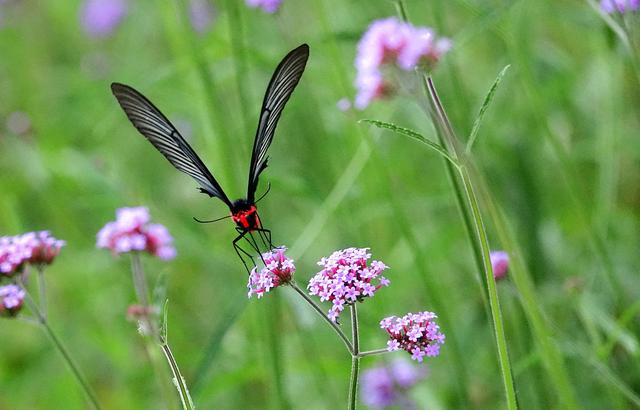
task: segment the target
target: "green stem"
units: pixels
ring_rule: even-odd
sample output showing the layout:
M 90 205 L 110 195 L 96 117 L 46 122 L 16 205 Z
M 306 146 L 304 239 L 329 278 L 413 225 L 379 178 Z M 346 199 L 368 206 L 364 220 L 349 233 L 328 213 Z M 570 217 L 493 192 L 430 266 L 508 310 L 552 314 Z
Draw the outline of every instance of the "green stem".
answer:
M 473 227 L 472 218 L 469 210 L 465 205 L 464 194 L 464 190 L 458 177 L 459 169 L 451 162 L 446 160 L 444 161 L 449 180 L 453 187 L 459 212 L 461 213 L 467 235 L 470 240 L 479 280 L 483 294 L 483 301 L 488 317 L 489 312 L 487 304 L 488 296 L 486 292 L 487 286 L 485 282 L 485 276 L 480 273 L 483 271 L 482 252 L 478 245 L 477 241 L 473 239 Z M 403 0 L 395 0 L 396 9 L 403 21 L 409 22 Z M 436 132 L 440 146 L 451 149 L 451 143 L 443 137 L 444 132 Z M 427 109 L 437 131 L 438 123 L 434 121 L 436 114 L 429 103 Z M 425 73 L 418 73 L 424 80 L 425 90 L 428 94 L 428 87 L 426 87 L 427 82 Z M 457 164 L 457 156 L 454 151 L 453 154 Z
M 359 329 L 356 302 L 350 305 L 352 336 L 353 347 L 350 386 L 349 395 L 349 401 L 348 410 L 355 410 L 357 402 L 357 390 L 358 384 L 360 363 L 359 340 Z
M 44 272 L 43 265 L 39 264 L 37 267 L 38 275 L 37 273 L 38 281 L 39 297 L 40 307 L 42 310 L 42 314 L 46 321 L 47 315 L 47 310 L 46 287 L 46 283 L 44 279 Z
M 157 379 L 160 391 L 167 406 L 171 407 L 175 407 L 175 403 L 172 396 L 169 394 L 170 390 L 167 385 L 168 374 L 160 362 L 155 343 L 160 339 L 162 345 L 161 335 L 158 327 L 153 317 L 152 307 L 149 302 L 148 287 L 146 277 L 142 265 L 139 252 L 131 252 L 131 263 L 133 283 L 138 303 L 142 306 L 143 310 L 141 321 L 146 328 L 141 332 L 144 340 L 145 349 L 147 353 Z
M 489 302 L 491 310 L 499 358 L 508 406 L 509 409 L 517 409 L 518 407 L 511 368 L 508 354 L 503 322 L 497 291 L 490 259 L 490 250 L 484 225 L 479 208 L 477 198 L 466 167 L 462 167 L 460 172 L 466 192 L 468 204 L 473 214 L 477 237 L 482 251 L 485 277 L 488 285 Z
M 97 400 L 95 395 L 87 382 L 86 382 L 79 369 L 72 359 L 70 354 L 60 339 L 58 338 L 49 325 L 47 319 L 38 307 L 34 300 L 28 292 L 21 280 L 18 285 L 24 290 L 29 308 L 36 315 L 38 322 L 44 329 L 47 335 L 61 354 L 88 398 L 90 402 L 95 409 L 100 410 L 101 408 Z
M 138 301 L 145 309 L 149 309 L 148 293 L 148 289 L 146 281 L 142 267 L 139 253 L 135 252 L 131 252 L 131 258 L 132 276 L 135 290 Z M 148 317 L 146 316 L 148 322 Z
M 160 343 L 163 352 L 171 369 L 174 379 L 176 387 L 178 391 L 183 409 L 188 410 L 192 410 L 194 407 L 185 381 L 181 373 L 179 368 L 166 339 L 160 337 Z
M 354 355 L 354 348 L 352 344 L 337 324 L 327 317 L 323 311 L 296 283 L 292 281 L 290 285 L 322 318 L 332 327 L 344 343 L 346 347 L 350 354 Z
M 516 409 L 518 405 L 508 353 L 502 317 L 490 259 L 490 250 L 487 235 L 469 173 L 465 164 L 459 167 L 460 176 L 463 184 L 466 202 L 465 208 L 470 212 L 476 233 L 470 239 L 476 242 L 481 252 L 483 269 L 492 319 L 494 326 L 495 337 L 498 350 L 498 354 L 508 407 L 510 409 Z M 453 130 L 438 96 L 435 87 L 431 78 L 424 74 L 425 87 L 428 94 L 432 117 L 438 133 L 444 134 L 442 139 L 446 139 L 454 157 L 458 159 L 458 143 Z M 463 164 L 467 159 L 463 158 Z
M 628 39 L 629 46 L 631 57 L 631 61 L 634 72 L 639 83 L 640 83 L 640 50 L 635 39 L 634 33 L 630 29 L 627 19 L 622 15 L 622 28 L 624 32 Z
M 360 358 L 368 356 L 386 354 L 384 353 L 389 353 L 389 350 L 386 348 L 380 348 L 382 349 L 377 349 L 369 351 L 361 352 L 358 355 Z
M 396 0 L 395 3 L 396 8 L 397 12 L 400 16 L 403 21 L 408 22 L 408 17 L 404 3 L 402 0 Z

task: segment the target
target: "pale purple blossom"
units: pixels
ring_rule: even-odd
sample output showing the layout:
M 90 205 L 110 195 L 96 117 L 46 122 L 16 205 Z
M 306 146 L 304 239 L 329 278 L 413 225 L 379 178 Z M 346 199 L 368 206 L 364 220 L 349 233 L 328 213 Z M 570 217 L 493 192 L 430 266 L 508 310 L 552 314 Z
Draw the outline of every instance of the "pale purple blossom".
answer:
M 196 32 L 203 33 L 209 30 L 213 23 L 215 16 L 215 9 L 209 0 L 190 0 L 189 5 L 189 16 L 191 25 Z
M 14 111 L 7 116 L 6 126 L 7 130 L 13 134 L 18 135 L 25 135 L 29 133 L 32 129 L 32 123 L 30 118 L 28 114 L 22 111 Z
M 495 280 L 503 279 L 507 274 L 509 267 L 509 257 L 507 253 L 503 251 L 492 251 L 490 254 L 490 259 Z
M 357 109 L 364 109 L 375 99 L 381 98 L 392 93 L 394 88 L 391 82 L 385 80 L 382 71 L 383 66 L 389 65 L 398 67 L 402 70 L 409 71 L 420 65 L 432 68 L 451 47 L 452 43 L 449 39 L 437 37 L 432 29 L 423 27 L 417 27 L 392 17 L 375 21 L 371 24 L 358 43 L 355 64 L 357 72 L 355 83 L 358 92 L 354 104 Z
M 82 8 L 80 17 L 81 23 L 84 29 L 90 36 L 97 37 L 105 37 L 111 34 L 121 22 L 127 13 L 127 4 L 125 0 L 86 0 Z
M 341 111 L 344 112 L 348 111 L 352 106 L 351 102 L 348 98 L 344 97 L 343 96 L 336 104 L 337 108 Z
M 440 331 L 439 326 L 435 323 L 436 315 L 431 312 L 426 311 L 417 313 L 409 313 L 401 318 L 393 316 L 385 318 L 380 322 L 381 328 L 387 331 L 390 337 L 386 347 L 391 351 L 402 349 L 411 354 L 411 358 L 421 363 L 425 356 L 430 357 L 438 356 L 440 347 L 445 342 L 445 336 Z
M 290 282 L 295 271 L 295 266 L 292 259 L 285 256 L 286 247 L 282 246 L 264 253 L 261 256 L 265 263 L 265 267 L 259 271 L 254 267 L 250 274 L 247 286 L 249 298 L 255 295 L 260 298 L 272 289 Z
M 158 224 L 149 224 L 150 218 L 148 208 L 144 207 L 135 207 L 131 208 L 121 208 L 116 211 L 116 221 L 107 223 L 97 234 L 97 247 L 110 249 L 115 254 L 125 253 L 135 251 L 145 251 L 164 260 L 173 259 L 176 255 L 176 251 L 172 244 L 173 239 L 165 226 Z
M 320 301 L 330 301 L 334 304 L 327 315 L 335 323 L 340 313 L 344 310 L 344 306 L 363 301 L 365 297 L 371 297 L 383 286 L 387 286 L 390 282 L 380 274 L 388 267 L 384 264 L 375 260 L 367 267 L 367 262 L 371 256 L 367 248 L 350 248 L 337 251 L 327 258 L 323 258 L 317 263 L 324 268 L 309 281 L 308 289 L 310 294 L 320 297 Z M 372 282 L 377 279 L 377 284 Z
M 60 251 L 65 242 L 52 237 L 48 231 L 40 231 L 38 232 L 29 232 L 21 235 L 0 237 L 0 274 L 10 276 L 17 272 L 21 271 L 24 265 L 28 263 L 38 265 L 47 264 L 51 264 Z
M 282 0 L 246 0 L 246 4 L 250 7 L 255 8 L 261 8 L 264 12 L 269 13 L 275 13 L 279 8 L 281 4 Z
M 601 0 L 600 5 L 601 9 L 605 12 L 610 14 L 617 13 L 623 13 L 637 11 L 640 9 L 640 0 Z
M 16 285 L 11 284 L 11 285 L 0 286 L 0 316 L 15 316 L 21 308 L 23 304 L 25 293 L 23 289 Z
M 364 404 L 375 409 L 382 409 L 392 407 L 399 408 L 407 410 L 416 408 L 416 404 L 408 396 L 409 389 L 426 377 L 426 370 L 415 366 L 409 361 L 402 359 L 396 359 L 390 363 L 368 369 L 363 372 L 361 384 L 361 398 Z

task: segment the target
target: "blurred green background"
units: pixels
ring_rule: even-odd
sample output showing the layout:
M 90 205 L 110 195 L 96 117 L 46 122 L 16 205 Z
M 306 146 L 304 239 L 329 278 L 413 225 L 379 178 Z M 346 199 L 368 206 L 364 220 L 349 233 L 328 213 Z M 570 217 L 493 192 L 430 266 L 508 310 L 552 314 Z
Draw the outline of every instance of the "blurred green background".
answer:
M 95 235 L 120 206 L 149 206 L 153 221 L 166 225 L 174 237 L 179 257 L 169 262 L 143 258 L 152 284 L 165 277 L 169 302 L 169 340 L 198 408 L 342 408 L 346 404 L 350 359 L 340 341 L 288 288 L 281 288 L 258 301 L 246 299 L 246 275 L 229 242 L 236 236 L 231 222 L 197 225 L 191 216 L 207 219 L 226 215 L 225 205 L 196 192 L 196 183 L 174 169 L 130 125 L 108 89 L 112 80 L 131 84 L 145 94 L 176 123 L 232 198 L 244 196 L 250 151 L 261 100 L 273 68 L 286 52 L 305 41 L 312 49 L 307 69 L 280 121 L 260 191 L 270 182 L 273 189 L 259 205 L 263 223 L 273 231 L 274 243 L 287 245 L 297 264 L 297 280 L 303 285 L 317 270 L 318 258 L 349 246 L 370 247 L 374 258 L 386 262 L 392 285 L 359 307 L 363 349 L 382 348 L 387 341 L 377 322 L 384 316 L 422 310 L 436 311 L 447 340 L 440 357 L 426 361 L 431 375 L 412 392 L 420 408 L 502 408 L 504 397 L 493 336 L 471 250 L 441 158 L 413 141 L 356 122 L 370 117 L 414 128 L 435 140 L 431 124 L 413 95 L 376 102 L 362 112 L 340 111 L 335 104 L 343 97 L 353 98 L 354 58 L 358 39 L 373 20 L 396 15 L 393 1 L 285 0 L 275 15 L 249 8 L 240 0 L 211 1 L 212 24 L 199 33 L 189 22 L 189 1 L 131 2 L 121 23 L 105 36 L 90 36 L 82 26 L 82 1 L 0 1 L 0 236 L 45 229 L 68 243 L 47 274 L 52 327 L 67 344 L 105 408 L 163 408 L 163 398 L 134 324 L 125 319 L 127 306 L 135 302 L 128 259 L 95 248 Z M 527 313 L 522 289 L 509 279 L 498 283 L 517 391 L 522 408 L 564 408 L 560 396 L 575 397 L 580 408 L 633 408 L 640 404 L 638 251 L 640 200 L 639 86 L 627 51 L 587 1 L 406 0 L 410 20 L 453 39 L 454 45 L 434 74 L 440 95 L 460 136 L 468 135 L 486 92 L 503 66 L 512 65 L 484 120 L 473 156 L 516 236 L 534 293 L 526 296 L 542 315 L 535 324 Z M 88 408 L 88 403 L 62 360 L 40 328 L 17 320 L 0 321 L 0 409 Z M 570 383 L 558 389 L 535 335 L 540 325 L 558 353 Z M 492 248 L 503 248 L 490 217 L 486 219 Z M 619 280 L 620 289 L 611 288 L 606 269 Z M 381 357 L 363 358 L 364 369 L 381 361 Z

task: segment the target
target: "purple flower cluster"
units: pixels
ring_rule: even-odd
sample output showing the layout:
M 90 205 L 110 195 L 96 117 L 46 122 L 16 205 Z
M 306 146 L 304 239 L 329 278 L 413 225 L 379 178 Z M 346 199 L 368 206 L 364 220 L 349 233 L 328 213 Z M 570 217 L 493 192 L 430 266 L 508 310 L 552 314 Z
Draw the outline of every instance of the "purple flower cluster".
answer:
M 323 258 L 317 263 L 324 268 L 310 280 L 308 287 L 310 295 L 319 296 L 321 301 L 331 301 L 333 305 L 327 316 L 335 322 L 345 306 L 363 300 L 367 297 L 372 297 L 381 286 L 388 286 L 390 281 L 380 274 L 388 268 L 383 262 L 373 260 L 368 267 L 367 262 L 371 255 L 368 251 L 369 248 L 350 248 L 337 251 L 327 258 Z M 377 278 L 378 284 L 372 283 Z
M 509 265 L 509 257 L 507 253 L 503 251 L 492 251 L 490 254 L 490 259 L 495 280 L 499 280 L 505 278 L 508 271 Z
M 397 407 L 405 409 L 416 409 L 415 405 L 408 396 L 408 390 L 426 377 L 426 370 L 422 367 L 416 367 L 406 360 L 398 358 L 391 363 L 371 368 L 363 372 L 362 377 L 362 386 L 361 395 L 363 403 L 371 408 L 380 409 L 391 407 Z
M 610 14 L 617 13 L 621 13 L 637 11 L 640 9 L 640 0 L 601 0 L 600 5 L 601 9 L 605 12 Z
M 48 231 L 40 231 L 26 233 L 21 235 L 0 237 L 0 274 L 11 276 L 22 269 L 26 263 L 36 264 L 51 264 L 66 242 L 52 237 Z
M 149 224 L 150 218 L 148 208 L 144 207 L 133 207 L 131 208 L 121 208 L 116 211 L 116 221 L 107 223 L 97 234 L 97 247 L 110 249 L 115 254 L 125 253 L 133 251 L 145 251 L 164 260 L 173 259 L 176 255 L 176 251 L 172 244 L 173 239 L 164 225 L 156 224 Z
M 383 66 L 393 64 L 405 71 L 409 71 L 419 65 L 433 66 L 451 47 L 451 41 L 446 38 L 436 38 L 435 32 L 430 28 L 414 26 L 392 17 L 385 19 L 374 21 L 359 41 L 355 63 L 357 73 L 355 84 L 358 91 L 355 101 L 355 108 L 364 109 L 375 99 L 388 95 L 393 88 L 391 84 L 385 81 L 382 71 Z
M 259 271 L 254 267 L 250 274 L 247 286 L 249 298 L 254 295 L 260 298 L 272 289 L 290 282 L 295 271 L 295 266 L 292 259 L 285 256 L 286 247 L 278 247 L 271 251 L 266 252 L 261 255 L 266 267 Z
M 212 24 L 215 17 L 215 10 L 212 5 L 208 0 L 191 0 L 189 3 L 189 16 L 191 25 L 196 32 L 201 33 L 208 31 Z
M 426 311 L 417 313 L 409 313 L 401 318 L 393 316 L 385 318 L 380 322 L 380 327 L 388 332 L 390 339 L 387 344 L 388 351 L 394 351 L 402 349 L 412 354 L 411 359 L 421 362 L 425 356 L 433 357 L 439 354 L 440 346 L 445 342 L 445 336 L 439 331 L 440 329 L 434 320 L 437 316 L 431 312 Z
M 255 8 L 260 7 L 265 13 L 275 13 L 279 8 L 281 4 L 282 0 L 246 0 L 246 4 L 250 7 Z
M 15 316 L 22 306 L 24 299 L 25 295 L 25 291 L 16 285 L 6 285 L 4 286 L 0 286 L 0 316 Z
M 121 22 L 127 13 L 127 4 L 125 0 L 86 0 L 83 6 L 80 15 L 80 21 L 85 31 L 92 37 L 105 37 L 110 35 Z

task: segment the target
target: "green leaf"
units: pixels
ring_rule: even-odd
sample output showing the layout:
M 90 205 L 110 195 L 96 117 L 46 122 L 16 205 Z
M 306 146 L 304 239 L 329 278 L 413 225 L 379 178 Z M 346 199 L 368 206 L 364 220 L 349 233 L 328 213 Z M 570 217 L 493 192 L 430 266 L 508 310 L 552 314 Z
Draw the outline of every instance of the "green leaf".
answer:
M 168 313 L 168 299 L 166 299 L 163 305 L 163 310 L 160 327 L 160 339 L 162 344 L 166 344 L 168 339 L 168 319 L 167 321 Z
M 419 133 L 413 130 L 395 125 L 395 124 L 377 120 L 367 119 L 363 119 L 358 122 L 361 123 L 367 123 L 375 126 L 379 128 L 387 129 L 399 134 L 412 138 L 426 145 L 437 152 L 457 167 L 459 167 L 458 162 L 450 156 L 444 148 L 438 144 L 431 141 Z
M 484 115 L 493 98 L 498 86 L 502 80 L 507 71 L 510 67 L 510 65 L 506 65 L 502 70 L 497 77 L 485 98 L 483 103 L 477 116 L 467 142 L 466 153 L 469 154 L 475 141 L 476 140 L 480 125 Z

